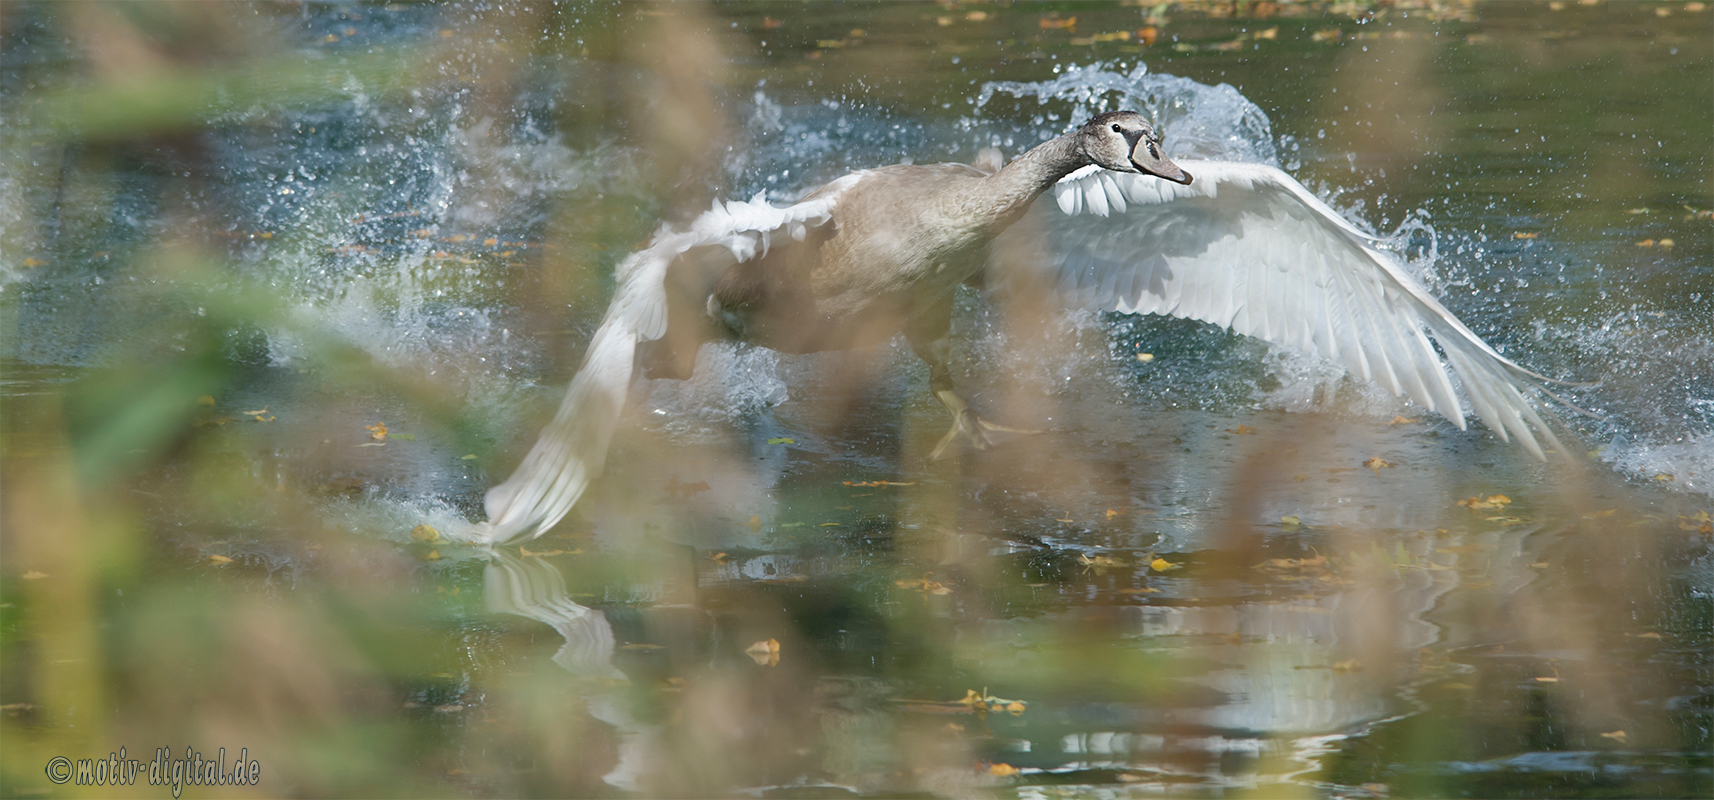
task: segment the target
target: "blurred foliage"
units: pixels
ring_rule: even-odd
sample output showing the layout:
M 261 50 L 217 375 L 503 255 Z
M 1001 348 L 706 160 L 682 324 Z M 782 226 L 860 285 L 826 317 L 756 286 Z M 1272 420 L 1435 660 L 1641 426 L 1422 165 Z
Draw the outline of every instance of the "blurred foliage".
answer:
M 775 451 L 685 446 L 650 428 L 623 444 L 599 504 L 523 552 L 487 555 L 420 535 L 423 496 L 446 500 L 427 520 L 448 531 L 510 465 L 554 393 L 575 366 L 611 283 L 611 266 L 665 219 L 684 218 L 724 193 L 726 157 L 749 144 L 729 108 L 761 86 L 786 103 L 835 99 L 954 120 L 983 80 L 1040 80 L 1065 63 L 1145 59 L 1154 70 L 1237 87 L 1275 116 L 1275 133 L 1301 144 L 1302 176 L 1390 224 L 1427 207 L 1504 244 L 1489 277 L 1529 278 L 1517 232 L 1550 231 L 1563 243 L 1674 240 L 1676 249 L 1621 247 L 1607 274 L 1509 318 L 1587 317 L 1599 292 L 1621 289 L 1688 330 L 1709 320 L 1709 208 L 1710 11 L 1696 3 L 1256 2 L 1165 3 L 266 4 L 9 2 L 0 6 L 0 499 L 0 796 L 112 795 L 43 781 L 48 759 L 244 748 L 262 765 L 259 788 L 190 787 L 190 796 L 721 795 L 734 791 L 952 795 L 1144 786 L 1159 793 L 1704 797 L 1710 789 L 1709 610 L 1687 563 L 1707 557 L 1706 513 L 1692 496 L 1505 466 L 1500 444 L 1458 445 L 1465 470 L 1410 469 L 1442 431 L 1415 427 L 1388 476 L 1363 471 L 1350 451 L 1376 445 L 1300 422 L 1305 452 L 1284 458 L 1281 414 L 1231 422 L 1256 355 L 1205 327 L 1117 322 L 1119 346 L 1161 355 L 1126 367 L 1134 383 L 1178 363 L 1204 374 L 1154 389 L 1165 422 L 1137 444 L 1056 441 L 968 467 L 918 468 L 933 409 L 878 388 L 816 431 L 861 442 L 861 458 L 842 457 L 806 435 L 758 437 Z M 446 298 L 507 313 L 480 336 L 536 337 L 540 354 L 493 366 L 478 353 L 388 349 L 388 321 L 440 309 Z M 1442 526 L 1274 523 L 1262 502 L 1331 503 L 1332 483 L 1387 480 L 1380 498 L 1430 497 Z M 687 486 L 746 464 L 790 461 L 765 494 L 778 513 L 733 513 Z M 534 179 L 587 165 L 530 165 L 515 147 L 536 131 L 604 168 L 557 184 Z M 465 152 L 459 175 L 421 179 L 396 141 Z M 613 649 L 591 666 L 576 651 L 576 609 L 597 608 Z M 1277 731 L 1219 714 L 1261 686 Z M 1447 286 L 1460 312 L 1504 302 L 1474 280 Z M 1557 772 L 1503 759 L 1534 752 L 1598 753 Z M 1620 368 L 1636 386 L 1690 380 L 1657 361 Z M 1404 711 L 1403 695 L 1417 711 L 1343 741 L 1298 741 Z M 1480 516 L 1452 499 L 1507 490 L 1517 507 Z M 377 321 L 360 342 L 305 307 Z M 285 184 L 309 153 L 335 153 L 321 179 Z M 1208 533 L 1206 550 L 1156 552 L 1184 528 Z M 1403 643 L 1429 612 L 1441 636 L 1419 652 Z M 971 694 L 1020 699 L 1024 712 L 960 702 Z M 495 614 L 497 586 L 518 588 L 519 610 Z M 756 663 L 745 649 L 771 640 L 777 663 Z M 1481 330 L 1515 342 L 1532 331 Z

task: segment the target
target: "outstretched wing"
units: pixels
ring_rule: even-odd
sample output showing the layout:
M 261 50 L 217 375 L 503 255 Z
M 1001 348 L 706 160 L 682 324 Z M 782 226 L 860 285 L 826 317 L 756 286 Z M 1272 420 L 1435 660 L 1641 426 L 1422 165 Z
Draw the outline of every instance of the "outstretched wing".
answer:
M 1062 217 L 1051 226 L 1054 241 L 1046 278 L 1068 302 L 1093 309 L 1161 314 L 1201 320 L 1342 363 L 1348 370 L 1444 415 L 1462 429 L 1466 421 L 1446 365 L 1456 372 L 1473 411 L 1505 441 L 1514 436 L 1534 455 L 1544 457 L 1537 437 L 1565 451 L 1524 392 L 1549 380 L 1510 361 L 1485 343 L 1404 271 L 1398 261 L 1283 171 L 1262 164 L 1179 161 L 1195 180 L 1188 187 L 1146 176 L 1086 168 L 1067 176 L 1051 189 Z
M 666 335 L 668 314 L 665 280 L 673 261 L 694 248 L 725 247 L 737 264 L 764 256 L 774 237 L 783 235 L 802 240 L 809 229 L 829 222 L 840 195 L 863 175 L 856 172 L 818 190 L 807 200 L 785 208 L 769 205 L 760 194 L 748 202 L 717 203 L 682 232 L 663 227 L 649 247 L 628 257 L 618 268 L 618 288 L 557 413 L 514 473 L 504 482 L 488 490 L 484 504 L 488 519 L 465 532 L 465 538 L 494 544 L 537 537 L 565 517 L 592 480 L 601 474 L 610 438 L 629 396 L 637 345 Z

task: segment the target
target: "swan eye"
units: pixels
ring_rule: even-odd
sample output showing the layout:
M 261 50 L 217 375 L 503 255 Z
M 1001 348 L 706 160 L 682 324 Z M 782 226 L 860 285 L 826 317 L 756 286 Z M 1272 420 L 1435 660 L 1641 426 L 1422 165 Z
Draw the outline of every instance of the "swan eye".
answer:
M 1123 133 L 1121 126 L 1117 124 L 1113 124 L 1111 127 L 1112 131 L 1116 133 Z
M 1158 159 L 1160 158 L 1160 154 L 1156 145 L 1154 142 L 1149 142 L 1149 150 L 1151 157 Z

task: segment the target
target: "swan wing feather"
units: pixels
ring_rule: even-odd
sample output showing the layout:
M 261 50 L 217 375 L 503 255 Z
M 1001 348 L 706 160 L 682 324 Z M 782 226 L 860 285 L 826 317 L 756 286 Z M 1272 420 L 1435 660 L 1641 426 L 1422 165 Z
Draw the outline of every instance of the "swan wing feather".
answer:
M 1201 320 L 1341 363 L 1350 371 L 1442 414 L 1462 429 L 1466 418 L 1451 376 L 1455 373 L 1473 412 L 1505 441 L 1515 436 L 1533 455 L 1543 456 L 1539 440 L 1558 450 L 1564 449 L 1530 399 L 1529 388 L 1551 381 L 1506 359 L 1460 321 L 1409 274 L 1395 257 L 1282 170 L 1262 164 L 1180 161 L 1195 180 L 1187 186 L 1149 176 L 1086 168 L 1068 175 L 1051 188 L 1059 218 L 1051 222 L 1053 256 L 1041 277 L 1069 302 L 1096 310 L 1161 314 Z
M 471 526 L 463 538 L 495 544 L 536 538 L 568 514 L 591 481 L 601 475 L 611 435 L 629 398 L 637 345 L 666 335 L 668 314 L 665 284 L 668 270 L 677 258 L 696 247 L 723 246 L 738 263 L 763 256 L 774 233 L 792 236 L 793 230 L 824 225 L 832 219 L 840 196 L 865 175 L 855 172 L 821 188 L 801 202 L 785 207 L 772 206 L 760 194 L 749 201 L 717 202 L 682 231 L 663 225 L 648 247 L 627 257 L 617 268 L 614 296 L 554 417 L 509 479 L 489 489 L 483 501 L 488 520 Z

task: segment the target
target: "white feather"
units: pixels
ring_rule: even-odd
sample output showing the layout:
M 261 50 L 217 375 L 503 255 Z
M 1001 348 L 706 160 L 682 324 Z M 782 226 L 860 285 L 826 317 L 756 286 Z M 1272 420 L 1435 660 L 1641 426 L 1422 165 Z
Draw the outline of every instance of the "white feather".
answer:
M 681 232 L 663 225 L 647 248 L 626 258 L 618 267 L 615 295 L 556 414 L 512 476 L 489 490 L 483 502 L 489 519 L 462 532 L 462 538 L 496 544 L 538 537 L 564 517 L 603 468 L 609 439 L 629 396 L 636 345 L 665 336 L 667 327 L 666 272 L 676 258 L 695 247 L 725 247 L 740 263 L 767 253 L 773 232 L 783 228 L 796 240 L 807 236 L 807 228 L 828 222 L 841 195 L 867 174 L 859 171 L 833 182 L 814 199 L 783 208 L 770 205 L 760 193 L 749 201 L 717 202 Z
M 1088 307 L 1139 313 L 1153 312 L 1203 320 L 1343 363 L 1351 371 L 1442 414 L 1462 428 L 1465 422 L 1448 369 L 1457 374 L 1474 411 L 1503 441 L 1516 436 L 1532 454 L 1543 454 L 1536 437 L 1564 450 L 1525 392 L 1548 380 L 1499 355 L 1414 281 L 1394 257 L 1376 247 L 1377 238 L 1361 231 L 1284 172 L 1266 165 L 1185 161 L 1178 164 L 1195 179 L 1187 186 L 1143 175 L 1113 173 L 1086 166 L 1051 187 L 1063 222 L 1053 224 L 1056 281 L 1062 296 Z M 1089 215 L 1112 218 L 1106 222 L 1077 222 Z M 1447 355 L 1443 362 L 1428 337 Z

